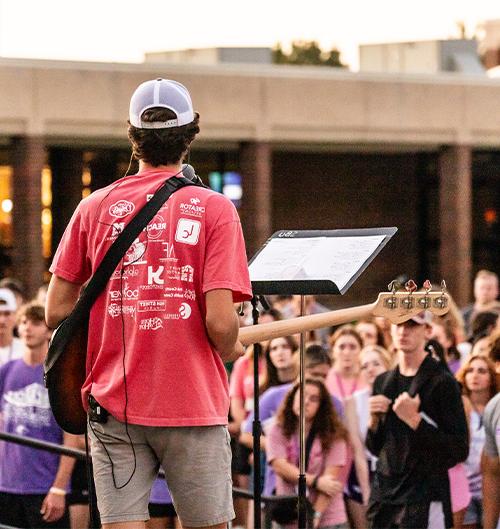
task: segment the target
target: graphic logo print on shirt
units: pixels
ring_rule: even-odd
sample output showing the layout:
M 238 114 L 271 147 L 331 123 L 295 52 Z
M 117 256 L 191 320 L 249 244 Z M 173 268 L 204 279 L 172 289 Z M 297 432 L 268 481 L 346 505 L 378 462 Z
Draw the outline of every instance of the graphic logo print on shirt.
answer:
M 148 234 L 148 238 L 154 240 L 158 239 L 166 228 L 166 223 L 164 219 L 161 215 L 157 214 L 150 223 L 146 226 L 145 230 Z
M 166 256 L 159 259 L 161 260 L 170 261 L 175 261 L 179 260 L 175 257 L 175 249 L 173 244 L 169 242 L 162 242 L 163 250 L 165 252 Z
M 129 267 L 121 269 L 116 269 L 113 273 L 111 277 L 111 279 L 120 279 L 121 276 L 128 277 L 130 278 L 135 277 L 139 275 L 139 269 L 133 266 L 129 266 Z
M 154 317 L 152 318 L 142 319 L 139 325 L 139 329 L 142 330 L 150 330 L 155 331 L 163 328 L 163 322 L 161 318 L 159 317 Z
M 120 306 L 119 304 L 115 303 L 111 303 L 108 307 L 108 313 L 112 318 L 116 318 L 122 314 L 132 316 L 130 317 L 135 318 L 136 307 L 129 305 Z
M 195 299 L 196 301 L 196 294 L 194 290 L 189 290 L 189 289 L 184 291 L 183 295 L 185 299 L 194 301 Z
M 133 243 L 130 248 L 127 252 L 124 259 L 124 265 L 137 264 L 144 264 L 147 262 L 141 259 L 144 255 L 147 246 L 138 239 L 136 239 Z
M 201 223 L 195 220 L 180 218 L 178 222 L 176 231 L 175 240 L 182 243 L 192 245 L 196 245 L 198 242 L 201 229 Z
M 188 265 L 184 265 L 186 266 L 181 267 L 181 275 L 180 277 L 181 281 L 188 282 L 193 282 L 194 270 L 193 266 Z
M 119 201 L 111 205 L 109 209 L 109 214 L 114 217 L 123 218 L 131 213 L 135 210 L 135 206 L 132 202 L 125 200 L 119 200 Z
M 161 276 L 164 270 L 164 266 L 161 265 L 155 270 L 153 266 L 148 266 L 148 285 L 152 285 L 154 284 L 159 285 L 163 285 L 164 284 L 164 280 Z
M 197 217 L 201 217 L 205 212 L 205 207 L 197 205 L 202 201 L 200 199 L 195 197 L 190 199 L 190 204 L 184 203 L 180 203 L 180 209 L 181 213 L 187 215 Z
M 188 319 L 191 315 L 192 311 L 191 307 L 187 302 L 186 304 L 185 302 L 180 305 L 179 309 L 179 313 L 182 319 Z
M 166 301 L 162 300 L 139 300 L 138 303 L 138 312 L 148 312 L 152 311 L 163 312 L 166 310 Z
M 31 425 L 37 428 L 44 426 L 50 426 L 51 422 L 51 412 L 47 389 L 41 384 L 35 382 L 17 391 L 10 391 L 4 394 L 4 404 L 2 414 L 5 421 L 12 421 L 16 423 L 22 423 L 25 425 Z
M 115 238 L 124 230 L 125 224 L 124 222 L 114 222 L 112 225 L 112 233 L 111 237 Z
M 137 300 L 139 296 L 139 289 L 134 289 L 130 288 L 126 282 L 122 291 L 120 290 L 110 290 L 109 293 L 111 300 L 118 300 L 123 298 L 125 300 Z

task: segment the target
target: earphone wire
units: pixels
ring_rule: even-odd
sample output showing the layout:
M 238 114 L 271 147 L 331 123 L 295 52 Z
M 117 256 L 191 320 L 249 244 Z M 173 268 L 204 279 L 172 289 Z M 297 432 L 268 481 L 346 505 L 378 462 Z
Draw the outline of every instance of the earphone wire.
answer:
M 125 272 L 125 267 L 132 265 L 140 260 L 145 254 L 148 248 L 149 238 L 146 236 L 143 252 L 133 260 L 129 262 L 125 262 L 125 258 L 122 258 L 120 268 L 120 317 L 121 327 L 122 349 L 123 353 L 122 358 L 123 379 L 125 395 L 124 412 L 124 419 L 126 434 L 133 454 L 134 462 L 132 472 L 126 481 L 121 485 L 117 485 L 114 463 L 103 439 L 95 430 L 90 420 L 88 423 L 95 437 L 102 446 L 110 462 L 112 478 L 115 489 L 122 489 L 128 485 L 132 479 L 137 469 L 137 459 L 134 444 L 130 435 L 127 411 L 128 411 L 128 390 L 126 372 L 126 347 L 125 324 L 123 305 L 124 293 L 124 286 L 123 279 Z M 116 226 L 99 220 L 98 215 L 106 198 L 122 184 L 130 169 L 133 157 L 132 153 L 127 171 L 116 186 L 112 187 L 101 200 L 95 216 L 99 224 L 112 227 Z M 90 393 L 94 382 L 93 372 L 94 358 L 92 349 L 91 358 L 91 367 L 90 369 L 91 381 Z M 121 439 L 111 435 L 105 434 L 109 438 L 121 441 Z M 172 176 L 176 177 L 180 174 L 182 174 L 183 168 Z M 165 184 L 162 181 L 155 190 L 155 192 Z

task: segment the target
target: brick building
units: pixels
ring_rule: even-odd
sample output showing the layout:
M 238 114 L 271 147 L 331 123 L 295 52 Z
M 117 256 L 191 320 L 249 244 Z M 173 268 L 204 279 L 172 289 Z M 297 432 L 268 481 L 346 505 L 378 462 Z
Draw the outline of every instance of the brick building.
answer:
M 418 75 L 353 73 L 332 69 L 262 65 L 212 65 L 116 64 L 0 59 L 0 234 L 7 253 L 12 257 L 12 273 L 25 281 L 32 293 L 44 278 L 51 255 L 74 208 L 83 195 L 124 175 L 130 155 L 125 133 L 129 96 L 140 82 L 155 77 L 173 78 L 189 86 L 196 109 L 200 112 L 202 132 L 193 147 L 190 161 L 205 180 L 233 175 L 241 176 L 242 193 L 240 207 L 249 256 L 277 229 L 330 229 L 343 227 L 398 226 L 399 232 L 339 305 L 370 301 L 394 276 L 404 272 L 420 281 L 428 277 L 437 282 L 443 276 L 460 305 L 470 298 L 472 272 L 480 268 L 499 269 L 500 232 L 497 215 L 500 209 L 500 121 L 495 110 L 500 107 L 500 80 L 457 74 Z

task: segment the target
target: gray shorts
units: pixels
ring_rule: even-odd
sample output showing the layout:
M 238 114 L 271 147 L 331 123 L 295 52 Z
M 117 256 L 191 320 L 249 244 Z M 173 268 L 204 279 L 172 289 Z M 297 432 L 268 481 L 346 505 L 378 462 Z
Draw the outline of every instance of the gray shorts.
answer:
M 160 427 L 128 425 L 128 433 L 132 441 L 131 445 L 125 424 L 110 416 L 107 423 L 88 422 L 98 506 L 102 523 L 110 523 L 145 520 L 149 519 L 148 506 L 152 484 L 157 475 L 159 466 L 163 467 L 176 511 L 183 526 L 199 527 L 227 522 L 234 518 L 232 494 L 230 437 L 226 426 L 174 427 Z

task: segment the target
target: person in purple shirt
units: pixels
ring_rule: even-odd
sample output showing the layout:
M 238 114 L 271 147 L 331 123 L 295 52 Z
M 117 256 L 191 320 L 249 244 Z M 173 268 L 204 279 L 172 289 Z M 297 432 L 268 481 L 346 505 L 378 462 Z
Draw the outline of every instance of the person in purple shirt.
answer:
M 296 381 L 272 387 L 265 391 L 262 395 L 259 402 L 259 414 L 264 432 L 274 418 L 277 411 L 285 396 Z M 314 344 L 307 347 L 304 354 L 305 372 L 305 378 L 316 378 L 324 381 L 331 366 L 331 360 L 325 348 L 320 345 Z M 242 432 L 240 436 L 240 442 L 253 449 L 252 425 L 254 418 L 254 414 L 252 411 L 242 425 Z M 265 467 L 265 475 L 263 495 L 272 495 L 275 488 L 275 475 L 272 467 L 266 464 Z M 332 401 L 337 412 L 342 419 L 343 416 L 343 406 L 340 400 L 332 395 Z M 265 451 L 265 438 L 261 437 L 261 446 Z
M 44 306 L 31 303 L 22 307 L 18 315 L 18 331 L 24 347 L 23 357 L 9 362 L 0 368 L 0 417 L 3 431 L 54 443 L 76 447 L 76 436 L 64 434 L 56 422 L 49 405 L 48 393 L 43 382 L 43 364 L 47 351 L 51 331 L 46 326 L 44 318 Z M 70 527 L 65 501 L 65 497 L 75 459 L 9 442 L 0 442 L 0 523 L 21 528 Z
M 166 481 L 164 477 L 157 477 L 153 484 L 148 507 L 150 518 L 146 523 L 146 529 L 165 529 L 171 527 L 176 527 L 180 524 L 176 523 L 177 516 L 169 490 Z

